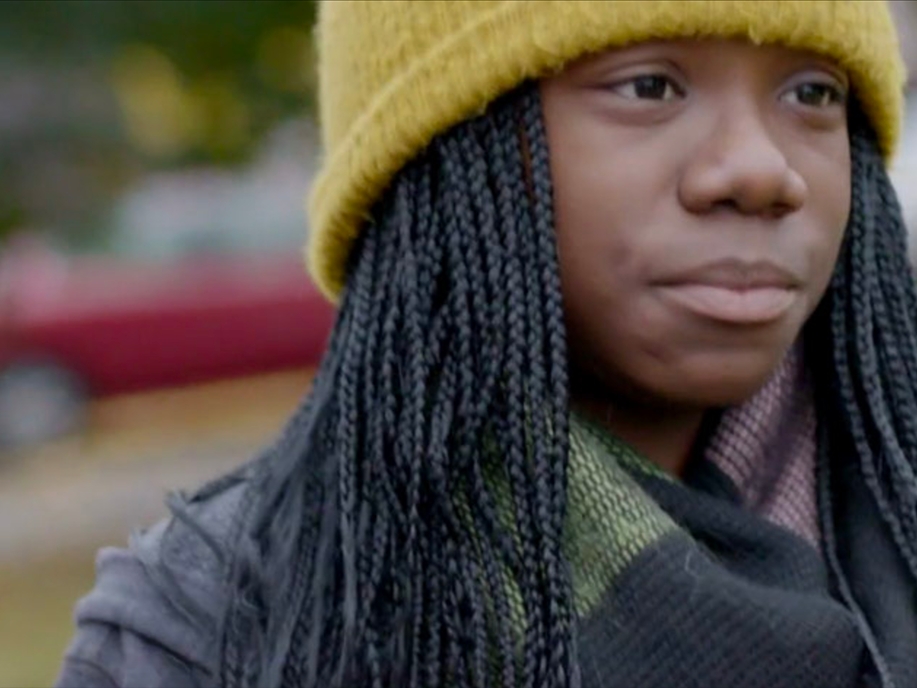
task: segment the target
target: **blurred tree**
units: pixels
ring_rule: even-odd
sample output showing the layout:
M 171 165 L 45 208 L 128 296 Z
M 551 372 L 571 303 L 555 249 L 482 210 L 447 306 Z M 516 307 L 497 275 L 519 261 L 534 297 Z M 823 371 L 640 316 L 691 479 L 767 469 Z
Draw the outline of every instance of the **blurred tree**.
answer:
M 0 3 L 0 186 L 0 232 L 22 226 L 57 227 L 73 244 L 96 239 L 100 212 L 115 193 L 143 171 L 195 164 L 244 164 L 266 133 L 283 120 L 310 114 L 313 106 L 312 25 L 315 13 L 314 1 L 264 0 L 5 0 Z

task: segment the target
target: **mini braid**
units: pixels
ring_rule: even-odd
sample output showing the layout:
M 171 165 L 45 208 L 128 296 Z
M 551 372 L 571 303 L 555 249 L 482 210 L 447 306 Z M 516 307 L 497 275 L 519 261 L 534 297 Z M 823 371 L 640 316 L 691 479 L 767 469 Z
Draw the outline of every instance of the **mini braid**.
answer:
M 836 403 L 826 405 L 830 413 L 838 415 L 837 421 L 827 420 L 835 429 L 833 442 L 835 447 L 845 447 L 844 434 L 850 438 L 855 461 L 906 564 L 917 581 L 917 479 L 917 440 L 915 392 L 917 385 L 917 338 L 915 334 L 917 296 L 904 242 L 906 234 L 898 205 L 872 132 L 861 112 L 854 111 L 851 118 L 852 204 L 848 231 L 821 317 L 813 318 L 812 332 L 819 342 L 818 326 L 827 323 L 827 345 L 833 352 L 833 367 L 823 372 L 822 389 L 837 391 Z

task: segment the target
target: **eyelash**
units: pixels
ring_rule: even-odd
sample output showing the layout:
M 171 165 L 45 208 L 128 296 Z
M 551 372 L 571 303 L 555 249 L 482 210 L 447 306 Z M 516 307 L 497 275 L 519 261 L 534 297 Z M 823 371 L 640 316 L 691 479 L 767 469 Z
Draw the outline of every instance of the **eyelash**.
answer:
M 802 83 L 797 85 L 784 95 L 796 94 L 798 104 L 804 107 L 818 109 L 824 109 L 833 106 L 846 106 L 847 96 L 846 90 L 841 87 L 829 83 L 816 81 Z M 820 104 L 813 105 L 802 102 L 798 98 L 800 89 L 811 88 L 821 89 L 821 95 L 827 97 L 827 101 Z
M 648 100 L 662 102 L 669 102 L 677 98 L 682 98 L 686 95 L 684 89 L 674 80 L 663 74 L 645 74 L 629 78 L 615 83 L 609 86 L 610 90 L 630 100 Z M 846 106 L 847 96 L 846 88 L 820 81 L 809 81 L 795 86 L 784 95 L 796 94 L 798 104 L 805 108 L 824 109 L 833 106 Z M 822 100 L 827 96 L 827 101 L 820 104 L 808 104 L 799 99 L 801 89 L 814 87 L 821 90 Z M 641 97 L 638 91 L 641 83 L 658 89 L 661 85 L 663 89 L 663 97 Z M 633 87 L 633 95 L 625 95 L 624 90 L 628 87 Z M 669 97 L 669 91 L 674 95 Z
M 610 90 L 620 95 L 624 95 L 621 91 L 627 86 L 634 86 L 636 90 L 638 82 L 657 81 L 654 85 L 659 86 L 661 81 L 664 88 L 670 88 L 676 97 L 685 97 L 685 91 L 674 80 L 663 74 L 645 74 L 632 77 L 618 82 L 609 86 Z M 633 100 L 658 100 L 667 102 L 673 98 L 641 98 L 637 93 L 633 96 L 623 96 Z

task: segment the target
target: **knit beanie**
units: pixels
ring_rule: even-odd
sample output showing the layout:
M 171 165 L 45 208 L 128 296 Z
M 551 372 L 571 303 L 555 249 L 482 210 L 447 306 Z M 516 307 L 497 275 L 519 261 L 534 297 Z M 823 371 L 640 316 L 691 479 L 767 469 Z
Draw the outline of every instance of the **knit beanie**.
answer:
M 527 80 L 555 72 L 575 58 L 604 49 L 654 39 L 714 37 L 745 38 L 757 44 L 773 43 L 812 51 L 831 58 L 849 73 L 853 92 L 873 125 L 886 160 L 891 159 L 901 126 L 905 72 L 888 3 L 871 0 L 321 0 L 317 25 L 320 119 L 325 157 L 308 202 L 309 225 L 308 264 L 314 280 L 329 299 L 336 300 L 344 286 L 348 255 L 371 210 L 397 172 L 438 135 L 466 119 L 482 113 L 492 101 Z

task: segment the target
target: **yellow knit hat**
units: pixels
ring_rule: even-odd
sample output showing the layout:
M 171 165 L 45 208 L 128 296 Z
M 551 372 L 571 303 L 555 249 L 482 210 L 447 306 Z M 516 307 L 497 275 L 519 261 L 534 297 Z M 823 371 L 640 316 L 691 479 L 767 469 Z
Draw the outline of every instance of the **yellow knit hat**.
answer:
M 347 256 L 371 209 L 395 174 L 438 134 L 485 109 L 490 102 L 530 78 L 539 77 L 586 53 L 645 40 L 701 36 L 745 37 L 757 43 L 776 43 L 826 54 L 848 71 L 856 94 L 876 130 L 884 154 L 890 159 L 898 138 L 902 115 L 904 68 L 889 7 L 881 0 L 322 0 L 317 25 L 319 68 L 320 117 L 326 158 L 309 199 L 310 235 L 307 260 L 314 279 L 325 294 L 335 300 L 345 284 Z

